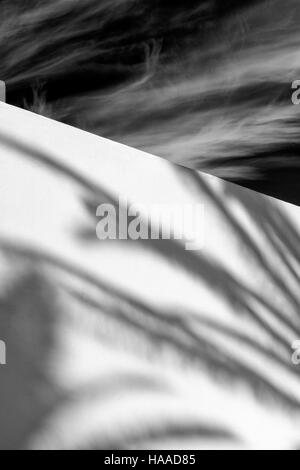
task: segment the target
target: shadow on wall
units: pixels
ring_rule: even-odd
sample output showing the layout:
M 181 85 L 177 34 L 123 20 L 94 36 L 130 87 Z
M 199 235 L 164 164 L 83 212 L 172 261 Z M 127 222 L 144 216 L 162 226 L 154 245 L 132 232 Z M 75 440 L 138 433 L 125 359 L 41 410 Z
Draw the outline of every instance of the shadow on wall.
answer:
M 1 293 L 0 308 L 0 327 L 1 335 L 7 346 L 7 364 L 0 367 L 0 449 L 16 449 L 24 447 L 31 434 L 37 432 L 59 399 L 59 394 L 51 382 L 49 372 L 51 352 L 55 350 L 55 327 L 57 310 L 56 303 L 56 291 L 46 279 L 39 269 L 38 262 L 33 265 L 29 262 L 15 258 L 13 264 L 16 273 L 15 278 Z
M 118 348 L 126 348 L 126 336 L 137 339 L 147 346 L 149 356 L 164 359 L 165 350 L 170 352 L 174 366 L 184 373 L 187 364 L 195 370 L 210 375 L 215 382 L 244 384 L 260 404 L 275 403 L 287 413 L 300 411 L 300 398 L 276 385 L 276 381 L 264 375 L 247 358 L 231 353 L 215 341 L 213 333 L 219 333 L 223 339 L 258 354 L 262 363 L 268 361 L 298 383 L 299 377 L 298 369 L 292 367 L 289 330 L 296 339 L 300 337 L 299 315 L 300 307 L 299 297 L 280 270 L 274 268 L 274 260 L 278 258 L 279 263 L 298 286 L 300 265 L 299 232 L 275 202 L 263 200 L 250 191 L 241 192 L 233 185 L 224 185 L 224 194 L 216 193 L 199 174 L 183 169 L 174 169 L 178 174 L 178 183 L 190 187 L 194 196 L 205 195 L 233 233 L 237 243 L 243 246 L 252 259 L 288 306 L 288 311 L 283 311 L 262 290 L 256 291 L 246 286 L 216 259 L 210 259 L 201 252 L 187 252 L 179 241 L 138 241 L 121 244 L 124 250 L 134 247 L 153 252 L 170 265 L 196 280 L 201 285 L 209 286 L 236 314 L 237 322 L 246 321 L 243 333 L 213 318 L 208 318 L 202 310 L 196 312 L 184 311 L 173 305 L 159 310 L 151 302 L 139 299 L 111 284 L 42 251 L 38 247 L 17 246 L 3 239 L 0 240 L 0 252 L 11 273 L 2 285 L 0 301 L 0 335 L 8 346 L 7 366 L 0 367 L 0 447 L 4 449 L 30 446 L 31 440 L 46 427 L 53 414 L 74 400 L 80 403 L 90 398 L 90 394 L 101 397 L 105 391 L 121 387 L 129 396 L 142 390 L 158 390 L 165 394 L 165 385 L 152 378 L 146 381 L 140 375 L 124 377 L 114 376 L 107 381 L 88 384 L 82 389 L 66 392 L 53 381 L 53 356 L 57 351 L 61 318 L 72 318 L 74 308 L 82 313 L 74 320 L 79 330 L 84 329 L 93 315 L 113 324 L 114 332 L 121 334 L 106 339 L 104 331 L 99 331 L 99 342 L 109 341 Z M 223 429 L 198 423 L 194 425 L 178 422 L 172 424 L 163 418 L 157 425 L 141 423 L 139 435 L 129 429 L 114 436 L 103 433 L 78 446 L 85 448 L 124 448 L 164 437 L 188 436 L 215 441 L 221 438 L 233 443 L 237 438 L 229 426 Z M 79 185 L 85 194 L 81 202 L 89 214 L 91 231 L 96 229 L 93 201 L 111 201 L 117 208 L 117 203 L 111 195 L 72 170 L 59 165 L 48 156 L 2 136 L 1 142 L 22 152 L 23 158 L 30 158 Z M 223 196 L 239 203 L 271 250 L 271 254 L 265 253 L 264 246 L 256 241 L 233 212 L 230 204 L 225 204 Z M 258 327 L 267 339 L 263 345 L 253 337 L 246 325 Z M 134 340 L 131 355 L 141 358 L 141 350 L 134 350 Z M 92 237 L 84 236 L 85 243 L 92 243 Z M 74 236 L 82 236 L 82 226 Z

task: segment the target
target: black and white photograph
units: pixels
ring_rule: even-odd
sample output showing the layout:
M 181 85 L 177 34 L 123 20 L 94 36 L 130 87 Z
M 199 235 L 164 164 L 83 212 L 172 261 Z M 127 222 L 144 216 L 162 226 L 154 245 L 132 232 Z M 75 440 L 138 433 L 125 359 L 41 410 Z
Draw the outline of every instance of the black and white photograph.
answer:
M 37 0 L 0 0 L 0 450 L 87 450 L 100 451 L 100 465 L 136 468 L 152 465 L 202 466 L 202 451 L 245 450 L 300 450 L 300 141 L 300 0 Z

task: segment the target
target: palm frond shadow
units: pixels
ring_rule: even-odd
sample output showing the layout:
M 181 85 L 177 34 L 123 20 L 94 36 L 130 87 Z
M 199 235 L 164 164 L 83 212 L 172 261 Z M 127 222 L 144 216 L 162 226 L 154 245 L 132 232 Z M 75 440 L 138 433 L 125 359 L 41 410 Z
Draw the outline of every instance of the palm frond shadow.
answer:
M 22 157 L 33 161 L 66 178 L 79 186 L 83 190 L 96 196 L 102 201 L 113 202 L 109 193 L 89 179 L 84 176 L 69 166 L 56 159 L 54 154 L 52 155 L 42 149 L 16 139 L 12 136 L 6 135 L 0 132 L 0 143 L 4 146 L 12 150 L 19 152 Z
M 155 310 L 137 299 L 133 298 L 117 289 L 107 285 L 98 279 L 94 279 L 87 274 L 74 269 L 74 266 L 68 266 L 55 259 L 37 252 L 31 252 L 26 248 L 22 251 L 19 246 L 14 248 L 3 241 L 1 245 L 7 256 L 11 251 L 12 256 L 23 257 L 35 265 L 52 265 L 68 271 L 71 276 L 79 277 L 107 295 L 115 301 L 110 308 L 107 302 L 101 303 L 94 300 L 88 295 L 83 295 L 73 290 L 72 295 L 86 306 L 89 312 L 93 309 L 99 314 L 107 316 L 110 320 L 114 317 L 126 336 L 126 329 L 132 330 L 136 336 L 142 336 L 152 347 L 159 357 L 166 347 L 173 349 L 181 364 L 203 367 L 217 379 L 232 379 L 245 382 L 261 400 L 264 395 L 269 401 L 271 396 L 278 402 L 294 409 L 299 409 L 299 401 L 277 389 L 263 377 L 247 367 L 241 362 L 227 354 L 214 343 L 199 333 L 195 334 L 193 330 L 193 325 L 189 326 L 188 318 L 184 317 L 181 312 L 174 317 L 174 311 L 167 312 Z M 61 396 L 57 399 L 56 406 L 49 411 L 53 411 L 69 401 L 72 401 L 72 394 L 65 397 Z M 128 383 L 128 393 L 132 393 L 134 383 L 131 379 Z M 85 395 L 79 389 L 75 394 L 83 401 Z M 263 350 L 264 356 L 271 355 L 271 351 Z M 101 396 L 102 385 L 95 391 Z M 234 331 L 227 330 L 229 334 L 234 335 Z M 274 356 L 274 360 L 282 361 Z M 45 422 L 46 414 L 41 422 Z M 260 346 L 253 344 L 255 349 Z M 87 384 L 86 391 L 90 390 Z M 201 323 L 201 318 L 197 320 Z
M 55 407 L 59 398 L 59 394 L 52 382 L 48 373 L 51 353 L 55 350 L 57 339 L 55 330 L 57 299 L 53 286 L 46 278 L 37 265 L 33 266 L 25 262 L 21 268 L 21 272 L 1 296 L 0 305 L 0 324 L 1 336 L 7 345 L 7 353 L 8 357 L 6 366 L 1 368 L 0 373 L 0 449 L 19 449 L 23 448 L 32 431 L 38 429 L 49 416 Z
M 285 280 L 280 277 L 264 255 L 263 251 L 244 228 L 237 218 L 233 216 L 230 210 L 224 203 L 221 197 L 216 194 L 199 174 L 194 172 L 189 172 L 189 180 L 194 180 L 196 188 L 198 186 L 200 195 L 204 192 L 232 228 L 236 237 L 239 238 L 255 260 L 263 269 L 268 275 L 277 287 L 289 300 L 294 305 L 296 313 L 299 313 L 300 299 L 295 296 L 293 291 L 289 287 Z M 283 236 L 282 229 L 282 223 L 286 224 L 289 230 L 283 240 L 286 244 L 290 239 L 289 233 L 293 235 L 293 239 L 299 239 L 299 235 L 295 231 L 290 223 L 279 208 L 272 207 L 271 201 L 269 201 L 268 210 L 265 202 L 262 197 L 258 199 L 250 190 L 239 191 L 233 184 L 229 183 L 225 186 L 225 192 L 240 202 L 247 213 L 256 223 L 261 228 L 261 232 L 273 243 L 274 249 L 279 247 L 271 236 L 270 229 L 279 230 L 279 236 Z M 299 246 L 294 245 L 292 252 L 293 257 L 299 258 Z M 299 283 L 299 276 L 297 280 Z
M 146 443 L 151 443 L 174 440 L 181 443 L 182 448 L 184 449 L 184 443 L 190 440 L 193 442 L 214 441 L 228 441 L 232 444 L 239 443 L 239 438 L 227 429 L 215 426 L 169 422 L 163 425 L 153 424 L 149 423 L 146 429 L 139 428 L 130 432 L 126 432 L 118 438 L 105 438 L 101 435 L 86 442 L 82 445 L 76 448 L 76 450 L 84 450 L 88 449 L 93 450 L 112 450 L 116 449 L 120 450 L 124 450 L 140 448 Z
M 247 332 L 243 334 L 197 312 L 180 311 L 173 305 L 160 310 L 150 304 L 129 294 L 74 265 L 40 250 L 13 244 L 4 238 L 0 239 L 0 249 L 18 273 L 28 266 L 37 272 L 38 279 L 42 279 L 47 294 L 40 305 L 36 300 L 39 289 L 35 281 L 30 283 L 26 289 L 32 294 L 31 305 L 39 319 L 32 336 L 37 339 L 44 328 L 40 321 L 46 316 L 50 319 L 49 334 L 51 339 L 45 350 L 45 359 L 41 358 L 37 365 L 38 372 L 45 367 L 55 345 L 55 327 L 58 314 L 65 314 L 65 308 L 52 306 L 61 289 L 82 307 L 84 314 L 88 315 L 92 312 L 109 320 L 114 320 L 116 326 L 125 336 L 128 332 L 151 345 L 152 357 L 162 357 L 165 348 L 173 351 L 174 367 L 180 368 L 183 363 L 204 370 L 218 380 L 226 380 L 246 384 L 259 400 L 274 401 L 291 409 L 299 410 L 300 400 L 277 386 L 255 369 L 225 350 L 207 335 L 207 328 L 239 343 L 250 347 L 264 359 L 269 359 L 298 379 L 298 373 L 290 364 L 290 340 L 284 329 L 276 328 L 264 319 L 254 304 L 266 310 L 270 316 L 294 334 L 295 338 L 300 337 L 299 314 L 299 300 L 287 282 L 275 270 L 256 242 L 226 206 L 220 195 L 216 194 L 201 176 L 193 172 L 179 169 L 179 177 L 185 184 L 187 179 L 196 194 L 206 196 L 230 226 L 237 240 L 245 246 L 256 262 L 291 306 L 293 315 L 282 312 L 269 298 L 245 285 L 217 261 L 209 259 L 203 252 L 194 253 L 185 251 L 183 243 L 173 240 L 140 240 L 136 242 L 122 242 L 125 249 L 149 250 L 188 275 L 211 288 L 231 306 L 238 318 L 249 319 L 265 333 L 276 347 L 272 348 L 257 341 Z M 278 207 L 271 210 L 263 202 L 258 203 L 251 192 L 236 192 L 234 185 L 226 185 L 226 195 L 231 198 L 237 198 L 292 276 L 298 283 L 297 271 L 290 261 L 291 256 L 300 265 L 299 235 L 292 223 Z M 1 135 L 1 142 L 19 151 L 25 156 L 46 165 L 49 170 L 54 171 L 78 184 L 82 191 L 82 203 L 90 217 L 90 230 L 95 232 L 95 206 L 104 200 L 118 206 L 115 196 L 44 153 Z M 105 387 L 103 383 L 95 386 L 87 384 L 86 391 L 79 390 L 66 395 L 59 390 L 50 390 L 46 405 L 42 400 L 41 409 L 16 438 L 4 444 L 13 447 L 23 446 L 30 435 L 34 435 L 51 414 L 74 396 L 84 400 L 88 390 L 94 390 L 96 395 L 101 395 Z M 210 435 L 209 429 L 200 426 L 188 429 L 175 424 L 162 423 L 162 429 L 145 429 L 143 435 L 146 440 L 183 434 Z M 9 298 L 21 302 L 16 304 L 17 320 L 19 314 L 30 315 L 29 310 L 25 312 L 16 286 L 12 284 Z M 116 447 L 138 442 L 139 438 L 134 433 L 125 440 L 107 441 L 105 445 Z M 128 377 L 124 387 L 131 394 L 134 387 L 142 388 L 143 378 Z M 144 388 L 163 390 L 165 384 L 157 384 L 152 379 L 144 383 Z M 8 307 L 6 296 L 0 301 L 1 317 L 6 318 Z M 76 278 L 85 288 L 79 290 L 69 286 L 69 278 Z M 53 269 L 63 273 L 65 282 L 55 281 L 51 273 Z M 211 434 L 212 438 L 230 436 L 230 432 L 214 430 Z M 38 386 L 48 384 L 49 378 L 45 373 L 40 380 L 32 382 Z M 21 285 L 28 278 L 21 276 Z M 76 237 L 83 233 L 80 226 Z M 24 359 L 28 358 L 28 352 L 25 348 Z M 12 396 L 16 393 L 15 389 L 10 389 Z M 28 371 L 32 365 L 26 362 Z M 90 238 L 86 237 L 85 242 L 89 243 Z M 137 355 L 141 351 L 131 351 Z
M 272 211 L 270 211 L 270 201 L 268 205 L 265 199 L 258 200 L 254 193 L 248 191 L 238 192 L 236 185 L 226 185 L 225 192 L 228 196 L 234 198 L 238 197 L 239 201 L 248 209 L 248 213 L 259 228 L 263 228 L 263 232 L 266 238 L 280 258 L 296 281 L 299 283 L 299 275 L 290 261 L 290 256 L 300 266 L 299 234 L 296 231 L 291 222 L 280 208 L 273 204 Z M 297 312 L 299 315 L 299 309 L 298 307 Z

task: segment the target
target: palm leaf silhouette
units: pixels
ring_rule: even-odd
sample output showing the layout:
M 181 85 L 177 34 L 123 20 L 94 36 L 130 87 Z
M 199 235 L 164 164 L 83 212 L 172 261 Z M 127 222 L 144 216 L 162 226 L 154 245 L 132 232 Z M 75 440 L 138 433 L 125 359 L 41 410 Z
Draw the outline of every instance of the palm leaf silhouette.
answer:
M 209 412 L 203 413 L 204 387 L 213 387 L 226 402 L 230 390 L 245 391 L 247 399 L 269 426 L 277 412 L 287 422 L 291 439 L 289 446 L 294 447 L 294 418 L 299 412 L 299 372 L 291 363 L 291 342 L 299 336 L 299 230 L 279 203 L 219 181 L 218 188 L 210 184 L 211 179 L 191 171 L 170 167 L 169 172 L 196 200 L 204 198 L 219 222 L 225 226 L 235 246 L 240 247 L 243 263 L 249 263 L 249 271 L 259 273 L 267 288 L 245 282 L 219 258 L 205 252 L 186 252 L 183 242 L 172 240 L 115 241 L 113 246 L 135 259 L 142 254 L 172 269 L 175 274 L 173 289 L 181 289 L 180 278 L 193 283 L 196 295 L 198 290 L 209 290 L 220 302 L 221 310 L 214 315 L 201 304 L 191 308 L 183 288 L 181 306 L 171 302 L 159 305 L 156 300 L 127 290 L 118 283 L 93 272 L 83 258 L 73 261 L 29 243 L 13 241 L 1 234 L 0 249 L 7 285 L 1 293 L 1 321 L 4 333 L 9 339 L 9 355 L 16 358 L 8 368 L 0 371 L 2 402 L 8 410 L 16 402 L 21 424 L 16 427 L 14 418 L 1 420 L 1 448 L 39 447 L 48 448 L 138 448 L 146 444 L 182 441 L 190 441 L 200 446 L 209 441 L 216 445 L 247 446 L 247 431 L 241 432 L 231 422 L 231 411 L 218 421 L 213 405 L 209 405 Z M 89 258 L 110 248 L 110 242 L 97 245 L 90 236 L 82 238 L 82 233 L 95 233 L 95 207 L 102 202 L 109 202 L 117 206 L 117 195 L 53 156 L 2 133 L 1 144 L 7 152 L 14 151 L 33 168 L 38 165 L 44 172 L 71 184 L 72 197 L 78 202 L 85 216 L 70 233 L 70 241 Z M 109 372 L 99 364 L 100 377 L 62 385 L 55 373 L 57 356 L 62 355 L 69 336 L 87 337 L 95 347 L 95 357 L 111 355 L 117 362 Z M 84 432 L 76 434 L 72 428 L 72 416 L 78 412 L 85 416 Z M 139 409 L 123 418 L 115 415 L 114 407 L 126 410 L 127 402 L 130 410 Z M 190 407 L 183 399 L 179 381 L 187 394 L 192 393 Z M 110 426 L 100 423 L 108 408 L 111 415 Z M 177 401 L 186 412 L 185 418 L 172 407 Z M 139 407 L 149 400 L 152 415 Z M 236 203 L 245 216 L 241 220 L 235 211 Z M 225 311 L 230 312 L 233 321 L 228 322 Z M 131 366 L 121 366 L 123 356 Z M 28 393 L 19 393 L 23 386 L 29 387 Z M 250 231 L 244 224 L 245 217 L 250 221 Z M 164 413 L 160 408 L 169 402 Z M 7 425 L 10 432 L 4 433 Z

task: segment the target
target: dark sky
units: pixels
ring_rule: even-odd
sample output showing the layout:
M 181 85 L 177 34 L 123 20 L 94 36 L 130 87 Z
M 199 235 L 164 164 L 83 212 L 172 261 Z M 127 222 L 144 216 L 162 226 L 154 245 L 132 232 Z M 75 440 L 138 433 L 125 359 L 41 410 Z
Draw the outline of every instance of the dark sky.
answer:
M 93 60 L 81 60 L 80 64 L 73 63 L 71 68 L 66 67 L 62 73 L 53 73 L 48 77 L 43 73 L 29 74 L 28 78 L 11 83 L 10 76 L 7 77 L 8 87 L 8 99 L 11 104 L 22 105 L 24 98 L 30 100 L 32 96 L 32 88 L 38 80 L 43 82 L 49 100 L 54 100 L 101 88 L 107 88 L 130 79 L 137 74 L 145 59 L 145 44 L 160 40 L 162 56 L 183 55 L 190 43 L 193 48 L 196 41 L 200 48 L 219 21 L 223 18 L 240 9 L 241 2 L 236 0 L 208 1 L 190 0 L 186 2 L 179 0 L 141 0 L 133 2 L 122 2 L 126 7 L 112 7 L 107 11 L 96 6 L 107 3 L 101 0 L 85 2 L 74 2 L 74 7 L 56 16 L 54 11 L 53 20 L 46 17 L 44 21 L 34 21 L 24 29 L 20 28 L 18 40 L 25 43 L 28 36 L 30 41 L 35 37 L 37 42 L 42 37 L 40 50 L 22 63 L 22 68 L 26 71 L 30 71 L 34 65 L 44 62 L 47 57 L 54 57 L 57 49 L 71 55 L 76 48 L 94 48 Z M 23 11 L 33 12 L 39 2 L 31 0 L 20 2 L 13 0 L 9 2 L 1 0 L 0 4 L 20 4 Z M 8 48 L 6 44 L 1 44 L 1 51 L 4 56 L 7 48 L 9 54 L 13 53 L 12 48 Z M 57 31 L 67 29 L 69 34 L 58 36 Z M 243 7 L 254 2 L 243 0 Z M 48 32 L 48 41 L 43 35 Z M 47 4 L 47 0 L 39 3 Z

